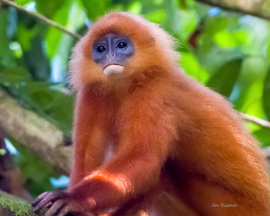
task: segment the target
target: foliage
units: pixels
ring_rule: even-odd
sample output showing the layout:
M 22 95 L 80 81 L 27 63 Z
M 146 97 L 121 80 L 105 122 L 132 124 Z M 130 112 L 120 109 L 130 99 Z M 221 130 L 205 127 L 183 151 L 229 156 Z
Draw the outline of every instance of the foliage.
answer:
M 15 140 L 10 137 L 9 139 L 19 152 L 20 154 L 15 157 L 15 163 L 20 166 L 20 168 L 24 176 L 24 181 L 28 191 L 32 196 L 37 196 L 45 191 L 51 191 L 53 190 L 53 186 L 51 184 L 49 180 L 50 177 L 59 177 L 59 175 L 56 170 L 55 170 L 48 164 L 38 158 L 35 153 L 25 147 Z
M 180 51 L 182 57 L 178 60 L 185 72 L 207 86 L 222 94 L 233 103 L 237 110 L 263 119 L 270 120 L 270 23 L 264 20 L 249 16 L 244 16 L 234 13 L 230 13 L 198 3 L 193 0 L 97 0 L 17 0 L 17 3 L 29 10 L 42 14 L 50 19 L 61 24 L 71 31 L 75 31 L 83 35 L 96 19 L 107 12 L 113 10 L 128 11 L 144 15 L 146 19 L 159 24 L 179 41 L 178 51 Z M 72 113 L 74 102 L 74 96 L 65 84 L 68 72 L 68 62 L 71 52 L 76 40 L 68 35 L 13 8 L 2 7 L 0 11 L 0 86 L 5 89 L 25 107 L 34 111 L 54 124 L 70 138 L 72 127 Z M 262 143 L 264 147 L 270 145 L 269 130 L 248 123 L 249 128 Z M 28 179 L 30 174 L 26 171 L 25 174 Z M 35 172 L 39 176 L 37 168 Z

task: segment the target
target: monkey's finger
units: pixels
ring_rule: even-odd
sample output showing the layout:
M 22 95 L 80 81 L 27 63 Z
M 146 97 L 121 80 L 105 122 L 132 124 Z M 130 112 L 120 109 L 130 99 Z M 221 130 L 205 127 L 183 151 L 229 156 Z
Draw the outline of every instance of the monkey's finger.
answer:
M 34 207 L 47 195 L 49 195 L 47 194 L 51 192 L 45 192 L 43 193 L 36 198 L 32 203 L 32 205 L 31 203 L 32 207 Z
M 71 216 L 75 216 L 80 215 L 75 213 L 76 212 L 71 212 L 68 207 L 69 206 L 64 206 L 66 207 L 63 207 L 60 211 L 57 216 L 68 216 L 66 215 Z
M 45 197 L 36 204 L 34 209 L 32 210 L 35 212 L 39 210 L 45 206 L 54 199 L 55 199 L 55 197 L 52 192 L 49 192 Z
M 45 207 L 46 208 L 50 209 L 49 208 L 54 204 L 51 202 L 50 202 L 46 204 Z
M 62 214 L 60 213 L 63 208 L 64 208 L 66 204 L 64 200 L 57 200 L 46 213 L 45 216 L 58 216 Z

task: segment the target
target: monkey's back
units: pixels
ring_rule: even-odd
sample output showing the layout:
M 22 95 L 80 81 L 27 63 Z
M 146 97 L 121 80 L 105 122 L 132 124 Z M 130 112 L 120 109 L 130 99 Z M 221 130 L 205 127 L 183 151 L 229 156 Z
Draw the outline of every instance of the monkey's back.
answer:
M 245 128 L 239 113 L 232 108 L 232 106 L 224 97 L 181 73 L 175 73 L 172 77 L 173 83 L 169 88 L 170 92 L 167 96 L 166 103 L 174 109 L 177 113 L 178 118 L 176 122 L 178 129 L 178 138 L 175 142 L 171 151 L 170 158 L 178 161 L 178 167 L 174 168 L 173 175 L 179 175 L 179 185 L 182 190 L 183 185 L 191 185 L 193 180 L 201 182 L 211 182 L 222 187 L 222 190 L 239 193 L 239 197 L 249 197 L 251 201 L 257 198 L 261 208 L 269 208 L 269 182 L 267 169 L 268 165 L 266 160 L 260 152 L 259 144 Z

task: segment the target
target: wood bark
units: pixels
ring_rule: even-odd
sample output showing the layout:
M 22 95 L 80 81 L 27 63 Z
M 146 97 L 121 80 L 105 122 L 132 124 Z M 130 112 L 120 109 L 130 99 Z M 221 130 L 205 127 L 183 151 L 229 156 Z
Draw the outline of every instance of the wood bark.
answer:
M 70 170 L 69 167 L 69 159 L 72 153 L 72 147 L 64 145 L 64 133 L 54 126 L 54 125 L 38 115 L 31 111 L 21 107 L 16 100 L 10 97 L 7 93 L 0 89 L 0 127 L 2 127 L 6 135 L 10 136 L 15 139 L 28 148 L 32 150 L 43 159 L 50 164 L 58 169 L 64 174 L 68 174 Z
M 195 0 L 198 2 L 202 3 L 207 4 L 214 7 L 219 7 L 225 10 L 237 12 L 258 17 L 265 19 L 270 20 L 270 0 Z

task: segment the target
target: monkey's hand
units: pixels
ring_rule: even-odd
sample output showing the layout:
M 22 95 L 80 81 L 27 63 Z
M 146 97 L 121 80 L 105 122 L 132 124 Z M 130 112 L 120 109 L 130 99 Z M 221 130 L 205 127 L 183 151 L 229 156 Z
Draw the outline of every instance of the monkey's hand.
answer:
M 35 212 L 37 212 L 45 208 L 49 209 L 54 203 L 57 200 L 65 197 L 66 193 L 62 191 L 54 191 L 52 192 L 45 192 L 40 195 L 34 200 L 32 204 L 33 210 Z
M 48 208 L 50 209 L 46 212 L 45 216 L 82 216 L 80 215 L 89 216 L 94 216 L 91 212 L 82 214 L 81 212 L 80 203 L 71 197 L 68 193 L 64 192 L 45 192 L 36 198 L 36 199 L 32 204 L 35 213 L 43 208 Z

